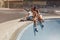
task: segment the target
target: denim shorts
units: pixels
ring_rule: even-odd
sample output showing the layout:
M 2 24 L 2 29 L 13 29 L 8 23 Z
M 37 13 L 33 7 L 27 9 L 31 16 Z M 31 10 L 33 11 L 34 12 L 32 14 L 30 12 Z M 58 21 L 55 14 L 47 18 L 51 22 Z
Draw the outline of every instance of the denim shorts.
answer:
M 33 18 L 33 16 L 29 16 L 28 18 L 27 16 L 27 20 L 32 20 Z

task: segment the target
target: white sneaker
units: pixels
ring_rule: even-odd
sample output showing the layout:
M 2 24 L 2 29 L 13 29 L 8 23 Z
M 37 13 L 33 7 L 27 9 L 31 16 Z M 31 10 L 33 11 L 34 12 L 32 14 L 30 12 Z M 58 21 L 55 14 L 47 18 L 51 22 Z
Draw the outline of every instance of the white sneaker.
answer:
M 38 30 L 35 26 L 35 31 L 38 32 Z

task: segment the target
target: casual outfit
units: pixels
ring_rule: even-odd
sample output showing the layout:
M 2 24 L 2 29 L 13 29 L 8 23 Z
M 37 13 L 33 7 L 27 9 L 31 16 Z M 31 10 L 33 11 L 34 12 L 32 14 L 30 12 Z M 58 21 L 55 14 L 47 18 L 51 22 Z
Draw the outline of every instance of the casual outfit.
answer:
M 32 20 L 33 18 L 33 14 L 30 10 L 28 13 L 29 13 L 29 17 L 28 15 L 27 20 Z

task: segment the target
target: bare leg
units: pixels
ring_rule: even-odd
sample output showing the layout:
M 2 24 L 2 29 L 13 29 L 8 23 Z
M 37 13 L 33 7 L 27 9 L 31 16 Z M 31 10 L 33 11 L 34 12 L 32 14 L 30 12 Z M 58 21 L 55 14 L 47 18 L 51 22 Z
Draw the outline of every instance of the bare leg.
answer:
M 41 29 L 43 29 L 44 25 L 42 24 L 43 20 L 40 16 L 38 16 L 38 20 L 41 27 Z
M 36 27 L 37 23 L 36 25 L 36 19 L 35 18 L 33 19 L 35 31 L 38 32 L 37 25 Z

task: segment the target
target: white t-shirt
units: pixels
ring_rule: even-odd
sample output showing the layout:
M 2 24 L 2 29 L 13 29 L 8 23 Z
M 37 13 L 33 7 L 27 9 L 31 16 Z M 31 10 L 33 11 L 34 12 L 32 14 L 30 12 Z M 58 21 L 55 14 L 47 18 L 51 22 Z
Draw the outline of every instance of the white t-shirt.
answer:
M 29 13 L 29 16 L 33 16 L 33 15 L 32 11 L 27 12 Z

